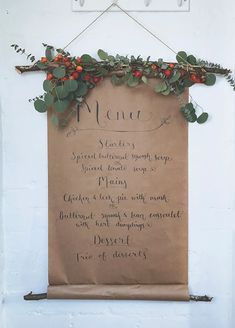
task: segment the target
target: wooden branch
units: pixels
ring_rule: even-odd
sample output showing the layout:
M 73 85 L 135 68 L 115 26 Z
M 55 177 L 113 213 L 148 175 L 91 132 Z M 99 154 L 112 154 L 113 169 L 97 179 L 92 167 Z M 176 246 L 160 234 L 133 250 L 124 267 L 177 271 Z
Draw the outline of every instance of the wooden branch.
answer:
M 29 300 L 32 301 L 30 300 L 35 301 L 45 299 L 47 299 L 47 293 L 35 294 L 32 293 L 32 290 L 30 293 L 24 296 L 24 300 L 29 301 Z
M 15 66 L 16 71 L 20 74 L 27 72 L 31 72 L 40 71 L 40 70 L 36 65 L 32 65 L 30 66 Z
M 225 75 L 231 73 L 231 72 L 229 69 L 217 68 L 210 67 L 196 66 L 191 65 L 184 68 L 183 68 L 186 72 L 187 70 L 191 71 L 195 71 L 200 72 L 200 71 L 222 75 Z M 43 71 L 35 65 L 30 65 L 32 66 L 26 65 L 28 66 L 15 66 L 16 71 L 20 74 L 27 72 Z M 57 65 L 54 65 L 47 67 L 52 69 L 59 66 Z M 119 68 L 118 72 L 120 75 L 122 71 Z M 115 70 L 111 73 L 115 74 Z M 177 65 L 177 63 L 174 64 Z
M 47 293 L 35 294 L 32 293 L 32 290 L 30 293 L 24 296 L 24 300 L 29 301 L 35 301 L 40 300 L 47 299 Z M 203 302 L 211 302 L 213 298 L 206 295 L 202 296 L 190 295 L 190 301 Z

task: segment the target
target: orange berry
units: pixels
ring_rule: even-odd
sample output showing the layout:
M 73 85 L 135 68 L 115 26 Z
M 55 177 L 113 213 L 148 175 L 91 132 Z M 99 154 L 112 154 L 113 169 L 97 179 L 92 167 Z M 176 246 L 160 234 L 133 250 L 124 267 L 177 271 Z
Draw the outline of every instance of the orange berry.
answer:
M 41 57 L 41 61 L 42 63 L 46 63 L 47 62 L 47 58 L 45 57 Z
M 79 75 L 78 72 L 73 72 L 72 75 L 74 78 L 75 79 L 77 79 Z
M 57 56 L 60 60 L 61 59 L 63 58 L 62 54 L 58 54 Z
M 64 81 L 68 80 L 68 77 L 64 77 L 60 80 Z
M 49 73 L 47 75 L 47 80 L 49 80 L 53 79 L 53 74 Z
M 135 70 L 134 75 L 136 78 L 141 78 L 142 76 L 142 72 L 140 71 L 136 71 Z
M 197 82 L 197 78 L 198 79 L 196 75 L 195 74 L 191 74 L 190 77 L 191 81 L 196 82 Z
M 86 74 L 84 77 L 85 82 L 86 81 L 90 81 L 91 77 L 89 74 Z
M 172 63 L 170 63 L 169 66 L 170 68 L 174 68 L 175 65 Z
M 77 63 L 81 63 L 81 58 L 79 57 L 76 58 Z
M 94 83 L 97 83 L 101 81 L 101 77 L 94 77 L 93 79 Z
M 165 75 L 166 76 L 170 76 L 171 75 L 171 71 L 168 69 L 167 69 L 163 71 Z
M 76 71 L 80 72 L 84 71 L 83 70 L 82 66 L 77 66 L 76 69 Z
M 75 79 L 74 76 L 70 76 L 69 78 L 70 80 L 74 80 Z
M 69 61 L 65 62 L 65 66 L 68 67 L 71 65 L 71 62 L 67 62 Z

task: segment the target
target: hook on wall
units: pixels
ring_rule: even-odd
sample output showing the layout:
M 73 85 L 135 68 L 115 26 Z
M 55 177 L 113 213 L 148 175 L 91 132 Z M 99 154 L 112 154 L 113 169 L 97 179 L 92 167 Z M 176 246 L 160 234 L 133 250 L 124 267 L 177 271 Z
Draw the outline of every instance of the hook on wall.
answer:
M 85 11 L 92 12 L 101 12 L 107 7 L 105 6 L 113 5 L 112 11 L 121 11 L 114 5 L 117 4 L 124 7 L 129 12 L 133 12 L 137 11 L 142 12 L 190 12 L 190 0 L 142 0 L 98 0 L 100 1 L 94 0 L 70 0 L 72 3 L 72 10 L 74 11 L 87 12 Z
M 180 7 L 183 5 L 183 0 L 177 0 L 179 8 Z
M 150 5 L 151 1 L 152 0 L 144 0 L 145 6 L 148 7 Z

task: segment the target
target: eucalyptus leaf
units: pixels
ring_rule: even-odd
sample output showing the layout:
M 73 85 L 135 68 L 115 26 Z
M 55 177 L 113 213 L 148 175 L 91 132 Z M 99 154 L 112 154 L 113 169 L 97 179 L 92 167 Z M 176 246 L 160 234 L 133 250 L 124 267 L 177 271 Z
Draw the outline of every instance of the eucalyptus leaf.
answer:
M 161 94 L 166 96 L 170 94 L 170 89 L 169 88 L 161 92 Z
M 46 47 L 45 54 L 46 58 L 50 61 L 54 60 L 53 59 L 53 56 L 51 47 Z
M 123 80 L 115 75 L 112 75 L 111 80 L 112 84 L 115 86 L 121 85 L 123 82 Z
M 78 87 L 76 91 L 76 96 L 81 97 L 81 96 L 85 96 L 88 92 L 88 88 L 85 82 L 79 81 L 78 82 Z
M 216 80 L 216 76 L 214 74 L 208 73 L 210 74 L 206 74 L 206 78 L 205 83 L 207 86 L 213 86 L 215 84 Z
M 51 91 L 54 87 L 53 83 L 51 81 L 47 80 L 46 79 L 43 83 L 43 89 L 47 92 Z
M 187 53 L 185 51 L 182 51 L 178 52 L 178 53 L 176 57 L 177 62 L 178 60 L 178 63 L 183 63 L 183 64 L 187 63 Z
M 85 54 L 81 56 L 81 61 L 85 63 L 92 62 L 93 60 L 93 59 L 90 55 L 86 54 Z
M 185 106 L 181 107 L 181 111 L 184 117 L 188 122 L 193 123 L 197 121 L 197 116 L 195 112 L 195 109 L 192 103 L 187 103 Z
M 108 54 L 104 51 L 101 49 L 98 50 L 98 55 L 101 60 L 107 60 L 108 58 Z
M 178 81 L 181 76 L 180 72 L 178 71 L 177 70 L 171 78 L 169 82 L 172 83 L 176 82 L 177 81 Z
M 141 78 L 142 81 L 146 84 L 148 84 L 148 80 L 146 76 L 143 75 Z
M 191 81 L 188 77 L 185 77 L 182 82 L 183 82 L 183 86 L 187 88 L 191 87 L 194 83 L 195 82 Z
M 58 126 L 59 124 L 59 119 L 57 115 L 53 113 L 51 117 L 51 121 L 54 126 Z
M 64 85 L 64 89 L 68 92 L 75 92 L 73 91 L 77 90 L 78 86 L 78 82 L 75 80 L 68 80 L 66 81 L 65 81 Z
M 45 102 L 42 100 L 38 99 L 34 102 L 34 106 L 37 111 L 41 113 L 46 112 L 47 110 L 47 106 Z
M 204 112 L 197 118 L 197 123 L 202 124 L 206 122 L 208 118 L 209 114 L 208 116 L 208 113 Z
M 115 57 L 110 55 L 108 55 L 108 60 L 112 62 L 116 61 L 115 60 Z
M 57 78 L 62 78 L 64 77 L 66 73 L 64 68 L 60 67 L 58 67 L 53 70 L 53 75 Z
M 139 83 L 139 79 L 131 74 L 129 77 L 128 82 L 127 80 L 127 85 L 130 87 L 134 87 L 138 85 Z
M 194 113 L 193 113 L 189 115 L 185 118 L 189 121 L 187 122 L 193 123 L 197 121 L 197 115 Z
M 102 76 L 106 76 L 110 73 L 109 72 L 108 70 L 104 68 L 100 68 L 99 71 L 100 72 Z
M 49 93 L 46 93 L 44 97 L 44 100 L 47 106 L 48 107 L 52 105 L 54 101 L 54 97 Z
M 192 65 L 196 65 L 197 64 L 197 60 L 196 59 L 193 55 L 189 55 L 187 58 L 187 62 Z
M 166 90 L 167 89 L 167 85 L 166 82 L 163 81 L 155 85 L 154 90 L 156 93 L 160 93 Z
M 54 103 L 55 109 L 57 112 L 61 113 L 65 111 L 69 105 L 69 101 L 65 100 L 60 100 L 60 99 L 58 100 Z
M 194 104 L 190 102 L 191 103 L 187 103 L 185 106 L 186 110 L 187 109 L 191 112 L 195 113 L 195 109 L 193 105 Z
M 69 92 L 65 87 L 66 86 L 62 85 L 60 86 L 56 86 L 55 88 L 55 92 L 56 96 L 60 99 L 66 98 L 68 96 Z

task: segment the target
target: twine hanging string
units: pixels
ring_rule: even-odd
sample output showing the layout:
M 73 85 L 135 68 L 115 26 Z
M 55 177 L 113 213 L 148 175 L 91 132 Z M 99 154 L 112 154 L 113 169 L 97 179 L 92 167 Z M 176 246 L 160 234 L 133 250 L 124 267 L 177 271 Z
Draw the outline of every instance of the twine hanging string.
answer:
M 90 23 L 77 35 L 62 49 L 64 50 L 78 38 L 87 30 L 97 21 L 107 12 L 111 9 L 114 4 L 113 2 L 110 6 L 109 6 L 99 15 Z
M 112 0 L 116 2 L 114 2 L 110 5 L 102 12 L 77 35 L 67 44 L 62 49 L 64 50 L 76 40 L 106 13 L 114 6 L 116 6 L 120 11 L 126 15 L 138 25 L 155 39 L 165 46 L 179 58 L 181 59 L 181 64 L 184 63 L 184 69 L 188 71 L 190 69 L 194 70 L 198 68 L 199 69 L 203 70 L 205 72 L 209 72 L 217 74 L 226 75 L 227 75 L 232 72 L 228 69 L 211 67 L 204 67 L 190 64 L 189 62 L 173 49 L 170 45 L 163 41 L 160 37 L 155 34 L 149 29 L 135 18 L 131 15 L 125 10 L 117 4 L 117 0 Z M 17 72 L 21 74 L 25 72 L 39 71 L 40 69 L 34 64 L 35 65 L 27 66 L 15 66 Z
M 180 58 L 187 66 L 187 68 L 190 66 L 194 66 L 189 63 L 182 57 L 178 54 L 178 52 L 174 50 L 170 45 L 165 42 L 158 36 L 140 22 L 121 7 L 115 2 L 109 6 L 99 15 L 90 23 L 77 35 L 62 49 L 64 50 L 70 45 L 77 39 L 86 31 L 97 21 L 114 6 L 116 6 L 122 12 L 126 15 L 138 25 L 153 37 L 161 43 L 166 47 L 172 52 Z

